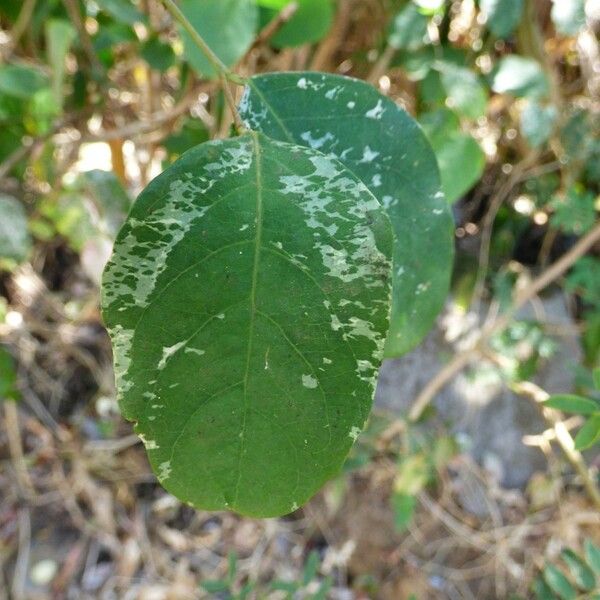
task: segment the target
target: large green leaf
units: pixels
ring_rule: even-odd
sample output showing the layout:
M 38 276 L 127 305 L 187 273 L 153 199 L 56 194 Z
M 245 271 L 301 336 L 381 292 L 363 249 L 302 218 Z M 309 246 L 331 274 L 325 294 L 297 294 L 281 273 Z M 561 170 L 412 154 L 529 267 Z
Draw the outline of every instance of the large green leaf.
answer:
M 205 143 L 189 151 L 150 184 L 139 197 L 115 243 L 114 254 L 104 274 L 103 313 L 112 338 L 120 404 L 125 417 L 136 422 L 136 431 L 143 435 L 152 465 L 164 487 L 180 498 L 204 509 L 231 509 L 253 516 L 279 515 L 295 510 L 341 467 L 368 414 L 388 326 L 392 236 L 389 220 L 372 193 L 339 162 L 313 150 L 271 140 L 252 132 L 239 138 Z
M 513 33 L 520 21 L 523 13 L 524 4 L 523 0 L 480 0 L 480 4 L 481 10 L 485 13 L 487 20 L 487 28 L 496 36 L 502 38 L 508 37 Z
M 226 66 L 231 66 L 239 60 L 249 48 L 254 38 L 258 24 L 258 8 L 253 0 L 182 0 L 180 8 L 191 24 L 199 33 L 211 49 Z M 207 77 L 216 77 L 217 73 L 186 31 L 181 28 L 181 34 L 184 44 L 184 55 L 193 67 L 203 75 Z
M 420 116 L 420 122 L 423 127 L 435 153 L 440 171 L 442 183 L 442 188 L 448 202 L 453 203 L 470 190 L 480 178 L 485 168 L 485 155 L 476 140 L 469 134 L 461 130 L 460 122 L 456 115 L 447 109 L 440 109 Z
M 341 76 L 307 72 L 301 73 L 278 73 L 255 76 L 250 81 L 240 105 L 241 115 L 250 128 L 262 131 L 273 138 L 305 145 L 335 156 L 364 183 L 388 211 L 395 234 L 393 291 L 391 326 L 386 349 L 386 357 L 398 356 L 414 347 L 429 330 L 443 303 L 447 293 L 453 258 L 452 218 L 442 193 L 434 155 L 419 127 L 407 113 L 366 83 Z

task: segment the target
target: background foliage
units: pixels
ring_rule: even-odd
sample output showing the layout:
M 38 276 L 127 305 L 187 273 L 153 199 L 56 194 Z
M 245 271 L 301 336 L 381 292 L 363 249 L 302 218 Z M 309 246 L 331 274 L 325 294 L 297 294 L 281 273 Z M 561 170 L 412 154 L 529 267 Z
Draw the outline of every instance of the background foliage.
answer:
M 597 454 L 600 347 L 600 262 L 598 245 L 600 8 L 595 0 L 373 0 L 303 1 L 288 22 L 269 26 L 287 2 L 277 0 L 181 1 L 181 8 L 227 64 L 248 77 L 274 71 L 316 70 L 362 78 L 417 119 L 436 156 L 443 190 L 453 217 L 456 258 L 442 326 L 451 315 L 461 315 L 457 347 L 438 342 L 417 360 L 423 370 L 426 356 L 442 357 L 444 381 L 433 375 L 407 406 L 375 413 L 340 476 L 306 507 L 284 520 L 260 522 L 193 511 L 158 488 L 139 444 L 117 411 L 109 344 L 98 311 L 99 280 L 115 237 L 138 192 L 186 150 L 215 137 L 227 137 L 233 125 L 217 79 L 157 0 L 5 0 L 0 6 L 0 336 L 0 387 L 2 418 L 0 438 L 0 591 L 11 598 L 90 597 L 317 597 L 345 598 L 592 597 L 598 576 Z M 499 382 L 532 406 L 544 425 L 524 437 L 548 459 L 520 488 L 507 490 L 495 470 L 441 414 L 442 385 L 468 366 L 469 384 Z M 577 343 L 569 379 L 546 391 L 539 376 L 566 344 L 563 331 L 538 311 L 552 293 L 563 298 Z M 514 310 L 526 295 L 530 312 Z M 566 257 L 563 271 L 551 270 Z

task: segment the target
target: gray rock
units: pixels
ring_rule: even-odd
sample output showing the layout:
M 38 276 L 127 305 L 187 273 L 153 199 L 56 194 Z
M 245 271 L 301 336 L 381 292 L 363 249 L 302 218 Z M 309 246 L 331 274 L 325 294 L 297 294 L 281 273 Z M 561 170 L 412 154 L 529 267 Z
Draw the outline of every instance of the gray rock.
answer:
M 546 468 L 545 458 L 541 451 L 523 443 L 523 436 L 539 433 L 547 428 L 538 410 L 530 400 L 515 395 L 503 383 L 496 367 L 486 360 L 478 359 L 469 369 L 461 373 L 437 395 L 434 401 L 438 419 L 446 423 L 451 431 L 459 437 L 473 458 L 493 475 L 504 488 L 523 488 L 533 473 Z M 377 407 L 397 415 L 405 415 L 421 390 L 437 374 L 447 361 L 463 347 L 467 338 L 480 326 L 481 318 L 476 315 L 456 315 L 449 306 L 435 328 L 418 348 L 402 358 L 385 362 L 381 368 L 375 403 Z M 553 356 L 544 364 L 535 377 L 536 383 L 549 392 L 567 392 L 572 390 L 574 367 L 582 357 L 574 323 L 562 294 L 556 293 L 527 306 L 519 315 L 520 319 L 535 320 L 542 323 L 548 332 L 559 331 L 561 335 L 556 337 L 557 348 Z

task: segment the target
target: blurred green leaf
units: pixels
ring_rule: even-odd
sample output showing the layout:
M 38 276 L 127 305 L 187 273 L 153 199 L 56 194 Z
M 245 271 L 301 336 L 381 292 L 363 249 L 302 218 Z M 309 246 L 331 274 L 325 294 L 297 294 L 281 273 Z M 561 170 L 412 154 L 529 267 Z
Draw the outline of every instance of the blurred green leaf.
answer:
M 277 48 L 293 47 L 308 43 L 313 43 L 318 41 L 326 35 L 332 25 L 334 12 L 334 6 L 332 0 L 296 0 L 298 4 L 298 9 L 291 19 L 280 28 L 272 38 L 270 44 Z M 276 13 L 292 2 L 290 0 L 257 0 L 257 4 L 266 8 L 273 9 L 271 17 L 275 19 Z
M 600 390 L 600 367 L 593 370 L 593 379 L 596 390 Z
M 168 154 L 169 160 L 173 161 L 186 151 L 193 147 L 209 140 L 209 133 L 203 122 L 198 119 L 187 119 L 182 125 L 180 130 L 172 133 L 162 142 Z
M 600 575 L 600 549 L 589 539 L 584 540 L 584 551 L 587 564 L 589 565 L 596 574 L 596 575 Z
M 431 476 L 431 470 L 429 462 L 427 458 L 423 453 L 419 453 L 406 457 L 400 462 L 394 485 L 395 492 L 408 495 L 415 495 L 422 491 L 427 484 Z
M 576 591 L 568 580 L 560 570 L 551 564 L 547 564 L 543 572 L 544 579 L 550 588 L 563 600 L 575 600 L 577 595 Z
M 0 92 L 13 97 L 21 99 L 28 99 L 35 93 L 43 88 L 48 86 L 48 79 L 44 73 L 37 68 L 14 65 L 4 65 L 0 67 Z
M 595 445 L 600 439 L 600 414 L 596 414 L 588 418 L 575 437 L 575 448 L 578 450 L 585 450 Z
M 423 13 L 430 14 L 435 14 L 440 12 L 444 9 L 446 4 L 446 0 L 412 0 L 419 8 Z
M 555 211 L 550 221 L 554 227 L 559 228 L 565 232 L 580 235 L 590 230 L 594 225 L 596 218 L 595 199 L 595 195 L 580 185 L 575 185 L 570 187 L 565 197 L 556 196 L 550 204 Z
M 517 97 L 525 97 L 536 99 L 545 97 L 549 92 L 549 84 L 546 76 L 540 64 L 532 59 L 514 55 L 508 55 L 501 59 L 491 73 L 491 88 L 497 93 L 510 94 Z
M 459 114 L 472 119 L 476 119 L 485 114 L 487 103 L 487 94 L 477 75 L 470 69 L 446 62 L 440 62 L 436 67 L 441 76 L 441 82 L 447 95 L 446 102 L 449 107 L 453 109 Z
M 562 394 L 558 395 L 554 395 L 543 403 L 546 407 L 571 413 L 582 414 L 593 414 L 600 411 L 600 405 L 594 401 L 577 395 L 569 394 Z
M 415 496 L 399 492 L 395 492 L 392 496 L 391 501 L 394 514 L 394 523 L 395 527 L 398 532 L 403 532 L 412 520 L 416 509 L 417 501 Z
M 210 48 L 226 66 L 231 66 L 240 59 L 252 44 L 258 24 L 258 8 L 253 0 L 203 0 L 199 2 L 195 0 L 182 0 L 180 8 L 191 24 L 203 38 Z M 213 67 L 186 31 L 180 29 L 184 45 L 184 55 L 194 69 L 206 77 L 215 78 L 217 74 Z
M 553 4 L 551 14 L 552 19 L 557 31 L 561 34 L 571 36 L 576 35 L 585 24 L 586 20 L 585 9 L 585 0 L 553 0 Z
M 130 0 L 96 0 L 99 7 L 117 20 L 127 24 L 132 25 L 137 22 L 145 23 L 147 21 L 146 16 L 135 7 Z
M 553 131 L 559 113 L 554 105 L 543 105 L 536 101 L 527 101 L 521 110 L 520 119 L 520 126 L 522 134 L 528 142 L 533 148 L 537 148 L 543 145 L 550 137 Z
M 422 14 L 418 9 L 416 5 L 412 3 L 408 3 L 394 18 L 389 29 L 388 40 L 389 45 L 397 50 L 404 50 L 415 51 L 425 46 L 428 40 L 427 31 L 428 17 Z
M 6 266 L 11 267 L 25 260 L 29 252 L 31 246 L 31 242 L 27 227 L 27 218 L 23 205 L 14 197 L 4 194 L 0 194 L 0 262 L 4 261 Z
M 314 579 L 317 573 L 319 566 L 319 555 L 316 550 L 312 550 L 309 554 L 305 566 L 303 570 L 302 580 L 302 584 L 306 586 Z
M 520 21 L 523 13 L 524 4 L 523 0 L 480 0 L 480 8 L 486 14 L 487 20 L 487 27 L 496 37 L 503 38 L 509 37 L 513 33 Z
M 589 591 L 593 589 L 595 585 L 595 577 L 592 570 L 576 553 L 569 549 L 567 549 L 562 551 L 561 556 L 567 565 L 575 583 L 580 588 L 586 591 Z
M 63 85 L 65 70 L 65 59 L 72 43 L 76 38 L 76 31 L 69 21 L 61 19 L 52 19 L 46 23 L 46 49 L 48 60 L 52 70 L 52 88 L 55 100 L 58 106 L 62 108 L 63 102 Z
M 142 44 L 140 52 L 141 57 L 147 62 L 150 67 L 162 73 L 166 71 L 176 63 L 176 56 L 171 45 L 162 41 L 156 36 L 152 36 Z
M 584 301 L 593 306 L 600 305 L 600 260 L 592 256 L 584 256 L 577 261 L 566 279 L 565 288 L 567 291 L 579 293 Z
M 0 402 L 3 400 L 18 400 L 20 397 L 16 384 L 16 372 L 13 358 L 9 352 L 4 347 L 0 345 Z
M 544 579 L 540 576 L 535 579 L 532 587 L 536 600 L 556 600 L 556 597 Z
M 419 120 L 434 150 L 440 171 L 442 186 L 446 199 L 450 203 L 454 202 L 471 189 L 481 176 L 485 167 L 485 156 L 480 146 L 469 134 L 462 131 L 457 116 L 447 109 L 442 109 L 429 113 L 422 114 Z

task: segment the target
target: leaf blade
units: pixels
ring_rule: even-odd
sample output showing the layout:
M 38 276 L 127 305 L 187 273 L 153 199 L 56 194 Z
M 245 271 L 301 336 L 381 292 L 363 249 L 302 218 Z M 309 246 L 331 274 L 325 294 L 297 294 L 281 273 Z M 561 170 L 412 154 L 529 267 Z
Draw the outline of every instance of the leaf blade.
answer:
M 395 233 L 392 312 L 390 332 L 386 346 L 386 357 L 399 356 L 414 347 L 430 329 L 446 298 L 453 259 L 453 219 L 441 191 L 435 158 L 424 135 L 412 119 L 394 103 L 363 82 L 342 76 L 305 72 L 260 75 L 252 78 L 240 104 L 240 112 L 249 128 L 259 130 L 276 139 L 308 146 L 336 157 L 369 188 L 387 210 Z
M 311 150 L 269 140 L 259 134 L 204 144 L 188 152 L 141 193 L 115 243 L 115 253 L 104 274 L 103 313 L 113 341 L 120 404 L 125 418 L 137 421 L 136 431 L 144 437 L 153 469 L 170 493 L 205 509 L 229 509 L 253 516 L 274 516 L 294 510 L 340 468 L 369 411 L 388 320 L 391 229 L 384 212 L 366 188 L 337 162 Z

